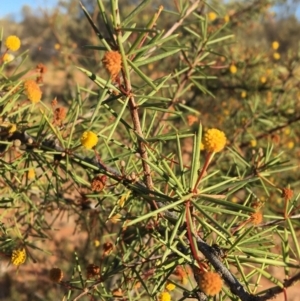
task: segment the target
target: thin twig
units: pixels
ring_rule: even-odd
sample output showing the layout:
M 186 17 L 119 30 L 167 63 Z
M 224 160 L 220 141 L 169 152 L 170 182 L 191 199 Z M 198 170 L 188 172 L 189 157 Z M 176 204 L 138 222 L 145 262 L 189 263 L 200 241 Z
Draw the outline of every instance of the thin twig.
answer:
M 272 299 L 276 297 L 276 295 L 280 294 L 284 292 L 286 288 L 293 286 L 296 282 L 300 281 L 300 273 L 297 274 L 289 279 L 284 281 L 283 287 L 277 286 L 274 287 L 267 290 L 267 292 L 263 294 L 264 295 L 258 297 L 259 299 L 257 300 L 261 301 L 264 301 Z

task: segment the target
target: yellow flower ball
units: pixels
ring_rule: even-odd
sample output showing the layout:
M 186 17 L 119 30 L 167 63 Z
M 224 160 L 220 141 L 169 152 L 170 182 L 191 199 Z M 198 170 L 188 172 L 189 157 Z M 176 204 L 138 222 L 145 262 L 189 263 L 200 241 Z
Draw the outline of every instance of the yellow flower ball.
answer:
M 18 266 L 22 264 L 26 261 L 26 252 L 25 248 L 21 248 L 13 250 L 11 257 L 11 263 L 16 266 Z
M 224 22 L 227 23 L 230 21 L 230 16 L 229 15 L 225 15 L 224 18 Z
M 242 91 L 241 94 L 241 98 L 246 98 L 247 96 L 247 92 L 246 91 Z
M 26 80 L 24 83 L 25 93 L 26 93 L 28 98 L 32 103 L 36 103 L 40 101 L 42 96 L 42 92 L 38 84 L 33 80 Z
M 230 73 L 235 74 L 237 71 L 237 67 L 233 64 L 231 65 L 230 65 L 229 69 Z
M 218 273 L 212 272 L 205 272 L 200 275 L 199 286 L 200 290 L 208 296 L 214 296 L 218 294 L 221 291 L 223 283 L 222 279 Z
M 280 47 L 278 46 L 280 46 L 278 41 L 273 41 L 272 46 L 273 49 L 276 50 Z
M 213 128 L 208 130 L 207 131 L 204 136 L 204 140 L 203 142 L 205 150 L 209 151 L 210 152 L 219 152 L 224 149 L 224 148 L 226 144 L 226 138 L 225 133 L 217 129 Z
M 166 290 L 171 291 L 172 291 L 177 287 L 172 283 L 168 283 L 166 286 Z
M 17 51 L 20 47 L 21 43 L 20 39 L 16 36 L 14 35 L 10 35 L 12 36 L 8 36 L 5 42 L 5 46 L 8 47 L 6 48 L 12 51 Z
M 291 129 L 288 127 L 284 129 L 284 133 L 285 135 L 289 135 L 291 133 Z
M 94 245 L 96 248 L 100 246 L 100 241 L 97 239 L 94 240 Z
M 29 180 L 31 180 L 35 178 L 35 170 L 32 168 L 30 168 L 27 173 L 27 176 Z
M 262 84 L 266 83 L 267 79 L 265 76 L 262 76 L 260 79 L 260 81 Z
M 294 142 L 293 141 L 289 141 L 287 144 L 287 146 L 289 149 L 293 149 L 294 147 Z
M 214 12 L 209 12 L 208 14 L 208 18 L 210 21 L 214 21 L 217 17 L 217 14 Z
M 280 54 L 277 52 L 276 51 L 273 55 L 273 57 L 275 60 L 279 60 L 280 58 Z
M 171 300 L 171 296 L 169 292 L 162 292 L 160 295 L 160 296 L 159 300 L 162 301 L 170 301 Z
M 273 70 L 269 68 L 266 70 L 266 75 L 271 75 L 273 72 Z
M 98 138 L 96 134 L 91 131 L 86 131 L 82 134 L 81 139 L 81 143 L 85 148 L 90 149 L 94 147 L 97 143 L 98 142 Z
M 231 201 L 234 203 L 237 203 L 239 200 L 239 198 L 235 196 L 233 196 Z
M 8 132 L 10 135 L 14 133 L 14 131 L 15 133 L 17 129 L 17 125 L 15 124 L 10 124 L 8 128 Z
M 256 147 L 257 143 L 257 140 L 253 139 L 250 141 L 251 147 Z

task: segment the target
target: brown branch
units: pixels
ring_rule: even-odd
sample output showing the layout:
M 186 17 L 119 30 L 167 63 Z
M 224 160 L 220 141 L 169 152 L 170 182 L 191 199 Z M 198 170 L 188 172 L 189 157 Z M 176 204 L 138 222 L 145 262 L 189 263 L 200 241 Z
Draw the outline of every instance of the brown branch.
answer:
M 178 101 L 178 97 L 186 85 L 195 68 L 198 63 L 199 58 L 202 54 L 202 50 L 205 44 L 204 44 L 198 52 L 198 53 L 193 63 L 186 62 L 190 65 L 190 66 L 188 70 L 181 76 L 180 84 L 177 89 L 169 105 L 168 104 L 168 108 L 171 108 Z M 196 1 L 191 6 L 186 12 L 184 16 L 173 25 L 163 37 L 164 38 L 168 37 L 169 36 L 183 23 L 184 19 L 188 17 L 191 13 L 197 9 L 201 1 Z M 157 124 L 157 125 L 154 131 L 153 136 L 157 135 L 161 126 L 165 119 L 167 119 L 170 113 L 166 112 L 164 112 Z M 151 49 L 150 53 L 155 50 Z
M 198 64 L 198 60 L 202 54 L 202 50 L 205 45 L 204 43 L 199 51 L 193 63 L 188 63 L 190 66 L 188 70 L 183 74 L 180 81 L 180 85 L 178 86 L 176 91 L 169 105 L 168 104 L 168 109 L 169 109 L 175 104 L 178 102 L 178 98 L 181 92 L 185 87 L 189 79 L 195 70 L 196 65 Z M 157 125 L 154 131 L 153 136 L 157 135 L 162 124 L 168 117 L 170 114 L 169 112 L 165 112 L 157 123 Z
M 235 277 L 220 260 L 216 254 L 215 253 L 214 249 L 210 246 L 197 235 L 195 238 L 196 238 L 198 249 L 202 252 L 205 257 L 212 265 L 218 273 L 220 273 L 223 279 L 229 287 L 232 293 L 237 296 L 243 301 L 260 301 L 257 297 L 247 292 L 241 284 Z
M 183 22 L 191 13 L 197 9 L 201 1 L 202 0 L 196 0 L 187 10 L 185 14 L 176 22 L 174 24 L 163 36 L 162 39 L 164 39 L 168 37 L 174 33 L 177 29 L 177 28 L 181 26 Z M 155 46 L 149 50 L 148 55 L 149 55 L 154 51 L 156 50 L 159 45 Z
M 284 292 L 286 288 L 288 288 L 292 286 L 297 282 L 300 281 L 300 273 L 297 274 L 289 279 L 288 279 L 284 281 L 283 287 L 277 286 L 274 287 L 267 290 L 268 291 L 261 296 L 260 295 L 258 301 L 264 301 L 272 299 L 277 295 L 282 293 Z
M 273 133 L 282 129 L 283 129 L 288 126 L 299 121 L 300 121 L 300 116 L 295 116 L 297 117 L 292 118 L 285 123 L 285 124 L 278 126 L 275 127 L 271 129 L 265 133 L 262 133 L 256 136 L 255 139 L 258 140 L 262 139 L 267 137 Z M 242 148 L 246 147 L 250 145 L 250 141 L 249 141 L 242 143 L 238 146 L 241 148 Z

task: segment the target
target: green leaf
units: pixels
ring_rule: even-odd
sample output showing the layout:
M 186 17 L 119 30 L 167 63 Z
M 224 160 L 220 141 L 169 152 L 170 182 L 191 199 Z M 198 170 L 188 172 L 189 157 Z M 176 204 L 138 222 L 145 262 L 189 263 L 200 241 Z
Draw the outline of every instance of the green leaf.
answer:
M 157 88 L 153 83 L 153 81 L 142 72 L 134 63 L 129 60 L 127 60 L 128 63 L 137 74 L 138 75 L 140 76 L 142 80 L 143 80 L 151 87 L 152 87 L 156 92 Z
M 156 62 L 157 61 L 161 60 L 169 56 L 173 55 L 181 50 L 177 48 L 177 49 L 162 53 L 158 55 L 150 57 L 151 58 L 146 59 L 142 57 L 140 57 L 137 61 L 136 59 L 134 63 L 137 67 L 141 66 Z

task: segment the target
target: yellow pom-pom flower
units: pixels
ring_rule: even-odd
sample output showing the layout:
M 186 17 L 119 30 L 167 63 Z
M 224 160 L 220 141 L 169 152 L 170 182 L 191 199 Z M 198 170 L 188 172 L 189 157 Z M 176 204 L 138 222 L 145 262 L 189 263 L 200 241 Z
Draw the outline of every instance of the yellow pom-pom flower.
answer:
M 275 50 L 277 50 L 279 47 L 280 46 L 278 41 L 273 41 L 272 44 L 272 48 Z
M 10 135 L 14 133 L 14 131 L 15 133 L 17 129 L 17 125 L 15 124 L 10 124 L 8 128 L 8 132 Z
M 100 241 L 97 239 L 95 239 L 93 243 L 94 243 L 94 245 L 96 248 L 100 246 Z
M 225 15 L 224 18 L 224 22 L 228 23 L 230 20 L 230 16 L 229 15 Z
M 160 295 L 160 296 L 159 300 L 162 301 L 170 301 L 171 300 L 171 296 L 169 292 L 162 292 Z
M 266 83 L 267 79 L 265 76 L 262 76 L 260 79 L 260 81 L 262 84 Z
M 214 272 L 205 272 L 201 274 L 199 278 L 199 286 L 200 290 L 208 296 L 214 296 L 218 294 L 221 290 L 222 288 L 223 282 L 219 274 Z
M 289 149 L 293 149 L 294 147 L 294 142 L 293 141 L 289 141 L 287 144 L 287 146 Z
M 250 141 L 251 148 L 252 146 L 253 148 L 257 146 L 257 140 L 253 139 Z
M 172 291 L 177 287 L 172 283 L 168 283 L 166 286 L 166 290 L 171 291 Z
M 38 84 L 33 80 L 26 80 L 24 83 L 25 92 L 28 98 L 32 103 L 36 103 L 40 101 L 42 96 L 42 92 Z
M 241 94 L 241 98 L 246 98 L 247 96 L 247 92 L 246 91 L 242 91 Z
M 207 130 L 204 136 L 204 140 L 203 142 L 205 150 L 206 150 L 210 152 L 219 152 L 223 150 L 226 144 L 226 137 L 224 133 L 224 132 L 214 128 L 212 129 Z
M 91 131 L 86 131 L 82 134 L 81 139 L 81 143 L 85 148 L 90 149 L 94 147 L 97 143 L 98 142 L 98 138 L 96 134 Z
M 230 65 L 229 69 L 230 73 L 235 74 L 237 71 L 237 67 L 233 64 L 231 65 Z
M 11 257 L 11 263 L 16 266 L 18 266 L 22 264 L 26 261 L 26 252 L 25 248 L 21 248 L 13 250 Z
M 51 281 L 58 283 L 62 281 L 63 277 L 63 273 L 61 269 L 59 268 L 52 268 L 49 272 L 49 277 Z
M 214 12 L 209 12 L 208 14 L 208 18 L 210 21 L 214 21 L 217 17 L 217 14 Z
M 277 52 L 276 51 L 273 55 L 273 57 L 275 60 L 279 60 L 280 58 L 280 54 Z
M 12 36 L 8 36 L 5 42 L 5 46 L 8 47 L 6 48 L 12 51 L 17 51 L 20 47 L 21 43 L 20 39 L 16 36 L 14 35 L 10 35 Z
M 31 180 L 35 178 L 35 170 L 32 168 L 30 168 L 27 173 L 27 176 L 29 180 Z

